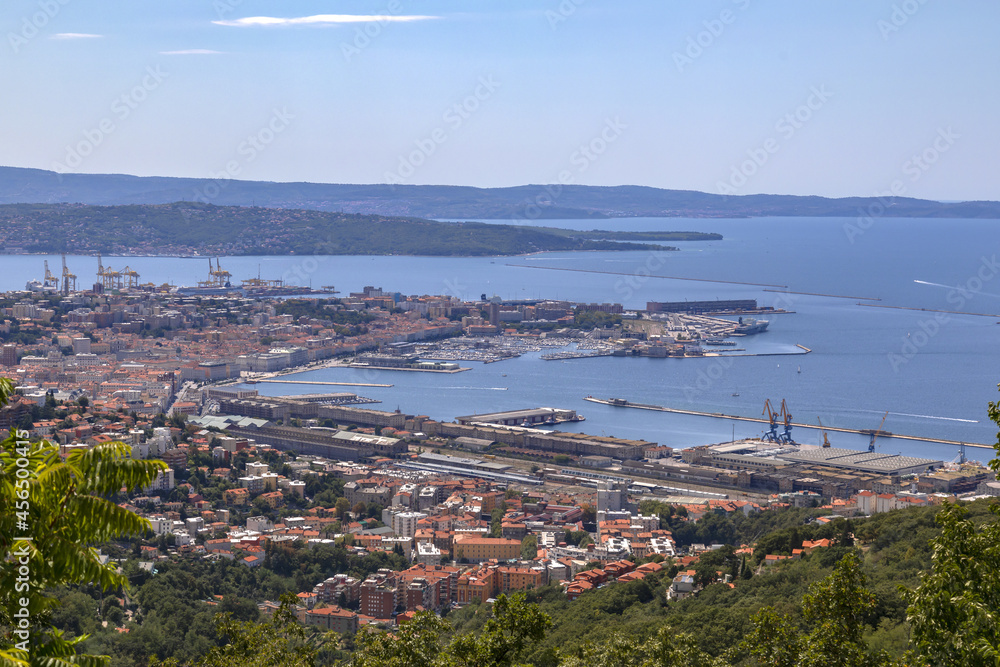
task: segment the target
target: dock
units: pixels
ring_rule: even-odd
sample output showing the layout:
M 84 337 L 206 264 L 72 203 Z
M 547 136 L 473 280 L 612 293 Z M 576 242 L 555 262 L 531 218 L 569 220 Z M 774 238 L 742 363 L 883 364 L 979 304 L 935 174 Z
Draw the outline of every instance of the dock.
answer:
M 598 357 L 612 356 L 612 351 L 567 351 L 565 352 L 559 352 L 541 355 L 540 358 L 543 360 L 561 360 Z
M 257 379 L 252 383 L 279 383 L 328 386 L 349 386 L 372 387 L 393 387 L 393 384 L 363 383 L 341 382 L 319 381 L 291 380 L 276 378 L 268 378 L 264 379 Z
M 623 399 L 603 399 L 587 396 L 584 400 L 614 407 L 623 407 L 665 412 L 676 414 L 769 424 L 769 419 L 754 417 L 746 417 L 721 413 L 712 413 L 630 402 Z M 982 444 L 908 435 L 879 430 L 877 435 L 884 438 L 896 438 L 906 440 L 926 442 L 959 446 L 966 446 L 994 450 L 993 445 Z M 855 429 L 799 423 L 791 423 L 792 427 L 834 432 L 850 433 L 870 436 L 874 429 Z
M 578 269 L 562 267 L 550 267 L 508 263 L 504 266 L 535 269 L 613 275 L 630 276 L 644 280 L 650 278 L 724 284 L 785 289 L 789 286 L 783 285 L 758 283 L 716 279 L 710 279 L 652 274 L 641 274 L 585 269 Z

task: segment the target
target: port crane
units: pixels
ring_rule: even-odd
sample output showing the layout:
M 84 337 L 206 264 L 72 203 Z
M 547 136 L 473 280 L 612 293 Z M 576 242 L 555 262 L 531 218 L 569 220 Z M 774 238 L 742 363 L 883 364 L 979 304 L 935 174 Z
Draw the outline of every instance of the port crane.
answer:
M 786 401 L 783 399 L 779 411 L 775 411 L 770 403 L 770 399 L 766 399 L 762 415 L 768 416 L 768 431 L 762 436 L 765 441 L 784 443 L 793 443 L 791 432 L 792 428 L 792 415 L 788 410 Z M 778 432 L 779 424 L 779 417 L 782 421 L 783 425 L 783 429 L 781 433 Z
M 98 253 L 98 274 L 102 287 L 107 290 L 121 288 L 121 273 L 111 268 L 103 266 L 101 254 Z
M 67 265 L 65 253 L 62 253 L 62 293 L 65 297 L 67 295 L 72 291 L 76 291 L 76 284 L 77 276 L 69 272 Z
M 792 443 L 793 441 L 791 433 L 792 427 L 792 414 L 788 411 L 785 399 L 782 400 L 780 415 L 783 418 L 784 426 L 783 432 L 780 437 L 781 442 Z
M 120 287 L 137 288 L 139 285 L 139 273 L 127 266 L 126 265 L 119 275 L 118 286 Z
M 871 432 L 871 437 L 868 448 L 868 452 L 875 452 L 875 441 L 878 435 L 882 433 L 882 427 L 884 424 L 889 413 L 889 411 L 886 411 L 878 428 Z
M 821 418 L 817 415 L 817 420 L 821 429 L 823 437 L 823 442 L 822 447 L 827 448 L 832 447 L 828 439 L 827 431 L 825 429 L 822 424 Z
M 769 399 L 766 399 L 762 416 L 766 415 L 768 418 L 768 430 L 763 436 L 764 441 L 779 442 L 780 438 L 777 431 L 778 427 L 777 421 L 779 414 L 773 410 Z
M 51 272 L 47 260 L 45 260 L 44 265 L 45 275 L 43 283 L 43 289 L 47 291 L 56 291 L 59 287 L 59 280 Z

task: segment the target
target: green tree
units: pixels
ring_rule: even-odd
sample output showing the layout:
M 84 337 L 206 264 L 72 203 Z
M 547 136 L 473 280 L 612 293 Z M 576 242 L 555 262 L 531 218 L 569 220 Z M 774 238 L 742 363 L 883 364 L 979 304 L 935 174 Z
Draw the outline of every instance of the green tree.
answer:
M 521 557 L 525 560 L 532 560 L 536 558 L 537 554 L 537 537 L 534 535 L 528 535 L 522 540 L 521 549 Z
M 724 667 L 725 662 L 708 655 L 699 648 L 696 639 L 689 634 L 681 633 L 677 634 L 667 627 L 661 627 L 653 637 L 642 643 L 636 639 L 617 632 L 609 640 L 585 645 L 579 655 L 564 656 L 558 667 Z
M 92 545 L 118 538 L 146 534 L 150 523 L 109 500 L 123 488 L 132 490 L 148 486 L 166 466 L 163 462 L 131 460 L 131 448 L 122 443 L 102 444 L 88 450 L 73 452 L 62 462 L 57 448 L 45 441 L 29 443 L 15 430 L 0 446 L 0 626 L 17 629 L 0 637 L 0 664 L 4 667 L 31 665 L 107 665 L 109 657 L 77 655 L 77 650 L 86 635 L 67 640 L 47 623 L 57 600 L 44 592 L 64 584 L 89 583 L 106 590 L 129 586 L 127 577 L 111 565 L 102 565 Z M 6 403 L 13 388 L 9 380 L 0 379 L 0 405 Z M 24 623 L 14 616 L 24 607 L 28 615 Z
M 446 665 L 458 667 L 513 667 L 530 646 L 542 640 L 552 624 L 551 618 L 540 610 L 537 605 L 527 603 L 525 593 L 518 593 L 511 596 L 503 594 L 498 596 L 492 607 L 492 617 L 488 620 L 479 637 L 469 634 L 457 636 L 447 648 L 445 655 Z
M 749 653 L 759 665 L 778 667 L 793 665 L 800 667 L 876 667 L 890 665 L 890 659 L 882 652 L 871 651 L 864 640 L 867 616 L 876 607 L 876 598 L 867 588 L 867 582 L 858 553 L 853 550 L 839 561 L 831 575 L 811 585 L 803 601 L 803 618 L 813 626 L 808 635 L 802 636 L 789 617 L 777 613 L 773 608 L 765 607 L 753 617 L 754 627 L 737 649 L 736 654 Z
M 236 621 L 231 612 L 217 614 L 215 621 L 216 634 L 227 641 L 222 647 L 214 647 L 196 662 L 196 667 L 270 667 L 277 665 L 296 667 L 314 667 L 317 648 L 305 641 L 305 631 L 298 623 L 292 611 L 296 599 L 293 594 L 284 594 L 281 599 L 281 606 L 276 610 L 268 623 L 261 624 L 250 621 Z
M 980 526 L 967 518 L 967 509 L 958 505 L 946 503 L 935 519 L 942 527 L 941 533 L 931 541 L 933 551 L 931 570 L 923 573 L 919 584 L 914 591 L 902 591 L 909 604 L 907 618 L 911 625 L 913 642 L 921 658 L 933 665 L 957 664 L 975 666 L 1000 664 L 1000 626 L 996 613 L 1000 606 L 1000 506 L 992 504 L 989 509 L 995 519 Z M 988 402 L 988 415 L 1000 427 L 1000 402 Z M 1000 470 L 1000 432 L 995 446 L 996 454 L 989 466 L 995 471 Z
M 365 630 L 358 633 L 355 640 L 357 649 L 350 664 L 354 667 L 431 667 L 439 664 L 438 660 L 441 652 L 441 638 L 448 628 L 448 623 L 429 611 L 416 612 L 413 619 L 405 624 L 393 635 L 381 632 Z
M 959 505 L 946 504 L 936 518 L 944 530 L 932 542 L 933 551 L 931 571 L 923 573 L 920 583 L 915 590 L 902 592 L 909 603 L 907 617 L 912 626 L 913 641 L 922 658 L 935 665 L 1000 665 L 1000 623 L 997 618 L 997 611 L 1000 607 L 1000 523 L 994 521 L 980 528 L 966 518 L 967 510 Z M 1000 506 L 993 504 L 989 510 L 1000 519 Z
M 337 518 L 344 522 L 347 518 L 347 514 L 351 508 L 350 502 L 344 497 L 339 497 L 335 503 L 335 511 Z
M 757 612 L 753 618 L 753 628 L 740 645 L 738 650 L 751 656 L 754 665 L 761 667 L 797 667 L 803 648 L 804 639 L 789 616 L 780 614 L 771 607 L 766 607 Z

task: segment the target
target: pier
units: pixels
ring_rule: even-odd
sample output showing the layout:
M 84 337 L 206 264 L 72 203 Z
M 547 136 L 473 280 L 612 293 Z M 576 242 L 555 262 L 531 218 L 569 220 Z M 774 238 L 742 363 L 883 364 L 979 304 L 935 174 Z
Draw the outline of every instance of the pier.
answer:
M 650 274 L 647 275 L 641 274 L 584 269 L 578 269 L 559 267 L 537 266 L 507 263 L 505 266 L 524 268 L 577 272 L 611 275 L 630 276 L 641 279 L 653 278 L 713 283 L 737 285 L 761 287 L 781 288 L 782 289 L 787 288 L 787 285 L 764 284 L 748 282 L 684 277 Z
M 764 289 L 764 292 L 813 296 L 832 298 L 850 299 L 854 300 L 881 301 L 881 298 L 875 297 L 865 297 L 845 295 L 841 295 L 807 292 L 786 290 Z M 858 304 L 861 305 L 872 305 L 870 304 Z
M 340 382 L 322 381 L 289 380 L 278 378 L 267 378 L 248 381 L 247 382 L 251 384 L 256 383 L 281 383 L 311 385 L 336 386 L 384 387 L 386 388 L 395 386 L 392 384 L 365 383 Z
M 721 413 L 710 413 L 692 410 L 686 410 L 646 404 L 634 403 L 620 399 L 600 399 L 589 396 L 583 400 L 611 406 L 642 409 L 694 416 L 769 424 L 769 419 L 750 417 L 746 417 Z M 883 438 L 891 438 L 951 445 L 973 447 L 994 450 L 993 445 L 982 444 L 900 434 L 879 430 L 878 435 Z M 855 429 L 799 423 L 790 423 L 793 427 L 835 432 L 851 433 L 871 436 L 873 429 Z

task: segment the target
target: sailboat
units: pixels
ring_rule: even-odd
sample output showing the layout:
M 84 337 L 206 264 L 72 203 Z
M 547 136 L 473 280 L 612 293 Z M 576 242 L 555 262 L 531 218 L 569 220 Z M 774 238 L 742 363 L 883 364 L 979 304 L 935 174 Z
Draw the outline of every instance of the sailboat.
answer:
M 740 395 L 738 391 L 738 388 L 736 388 L 732 394 L 733 397 L 737 397 Z
M 797 371 L 797 373 L 801 373 L 801 366 L 798 366 Z

